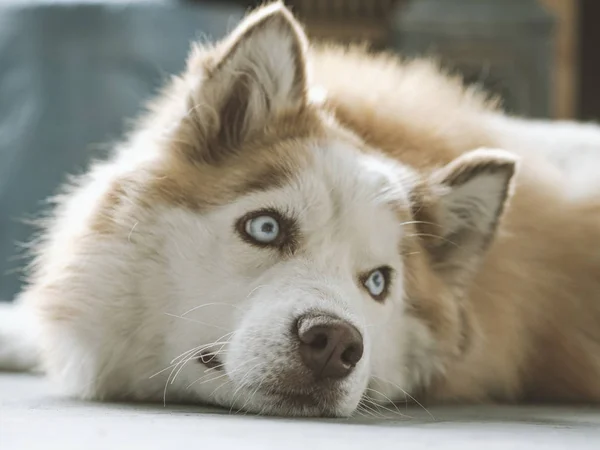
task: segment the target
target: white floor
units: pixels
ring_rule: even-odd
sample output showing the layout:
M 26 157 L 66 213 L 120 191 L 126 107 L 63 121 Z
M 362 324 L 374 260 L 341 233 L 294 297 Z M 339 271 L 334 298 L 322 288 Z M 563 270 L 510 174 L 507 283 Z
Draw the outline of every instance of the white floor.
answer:
M 57 449 L 129 449 L 273 449 L 334 450 L 367 449 L 378 450 L 387 448 L 402 449 L 448 448 L 453 449 L 600 449 L 600 409 L 581 408 L 499 407 L 435 408 L 428 410 L 431 415 L 418 408 L 400 409 L 409 418 L 389 413 L 384 417 L 328 420 L 318 419 L 309 420 L 271 418 L 246 415 L 229 415 L 226 411 L 203 408 L 172 406 L 85 403 L 66 399 L 57 394 L 42 377 L 0 373 L 0 450 Z

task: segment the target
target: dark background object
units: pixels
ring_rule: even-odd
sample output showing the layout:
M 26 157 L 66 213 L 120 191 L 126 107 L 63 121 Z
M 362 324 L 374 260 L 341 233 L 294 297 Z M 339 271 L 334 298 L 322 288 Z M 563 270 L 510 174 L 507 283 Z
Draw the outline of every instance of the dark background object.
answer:
M 600 0 L 581 0 L 580 5 L 580 19 L 579 23 L 580 37 L 580 81 L 579 98 L 580 110 L 579 114 L 580 118 L 587 121 L 589 120 L 600 121 Z
M 504 102 L 503 106 L 509 112 L 535 117 L 550 117 L 552 100 L 552 69 L 554 65 L 554 17 L 535 0 L 419 0 L 411 2 L 399 11 L 394 22 L 394 46 L 401 54 L 411 57 L 426 55 L 440 59 L 445 66 L 463 74 L 466 82 L 480 85 L 487 90 L 500 96 Z

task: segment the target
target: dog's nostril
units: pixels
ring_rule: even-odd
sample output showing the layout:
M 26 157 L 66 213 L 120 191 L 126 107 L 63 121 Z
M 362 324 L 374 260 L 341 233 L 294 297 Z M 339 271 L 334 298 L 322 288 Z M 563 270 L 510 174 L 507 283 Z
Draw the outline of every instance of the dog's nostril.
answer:
M 311 342 L 307 343 L 311 347 L 316 350 L 321 350 L 326 348 L 328 343 L 328 339 L 326 334 L 324 333 L 317 333 L 314 337 Z
M 352 345 L 342 352 L 341 357 L 342 362 L 350 366 L 356 365 L 362 356 L 362 350 L 356 345 Z

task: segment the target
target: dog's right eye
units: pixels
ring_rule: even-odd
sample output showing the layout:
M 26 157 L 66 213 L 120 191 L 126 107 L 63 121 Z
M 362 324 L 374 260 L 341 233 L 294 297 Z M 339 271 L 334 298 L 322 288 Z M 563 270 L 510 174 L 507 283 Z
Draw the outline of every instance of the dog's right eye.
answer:
M 248 237 L 260 244 L 269 244 L 276 241 L 280 232 L 280 226 L 278 220 L 269 215 L 261 215 L 247 219 L 244 225 L 244 230 Z
M 383 302 L 388 293 L 391 279 L 392 269 L 386 265 L 373 270 L 372 271 L 361 276 L 360 280 L 363 286 L 375 301 Z

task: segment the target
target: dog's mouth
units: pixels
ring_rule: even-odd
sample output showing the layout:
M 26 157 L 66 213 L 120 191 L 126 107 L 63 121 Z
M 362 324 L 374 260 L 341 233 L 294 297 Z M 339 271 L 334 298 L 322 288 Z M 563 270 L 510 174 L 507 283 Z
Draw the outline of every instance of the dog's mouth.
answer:
M 197 360 L 208 368 L 218 370 L 223 370 L 224 365 L 217 356 L 217 352 L 211 352 L 207 351 L 202 353 L 198 356 Z

